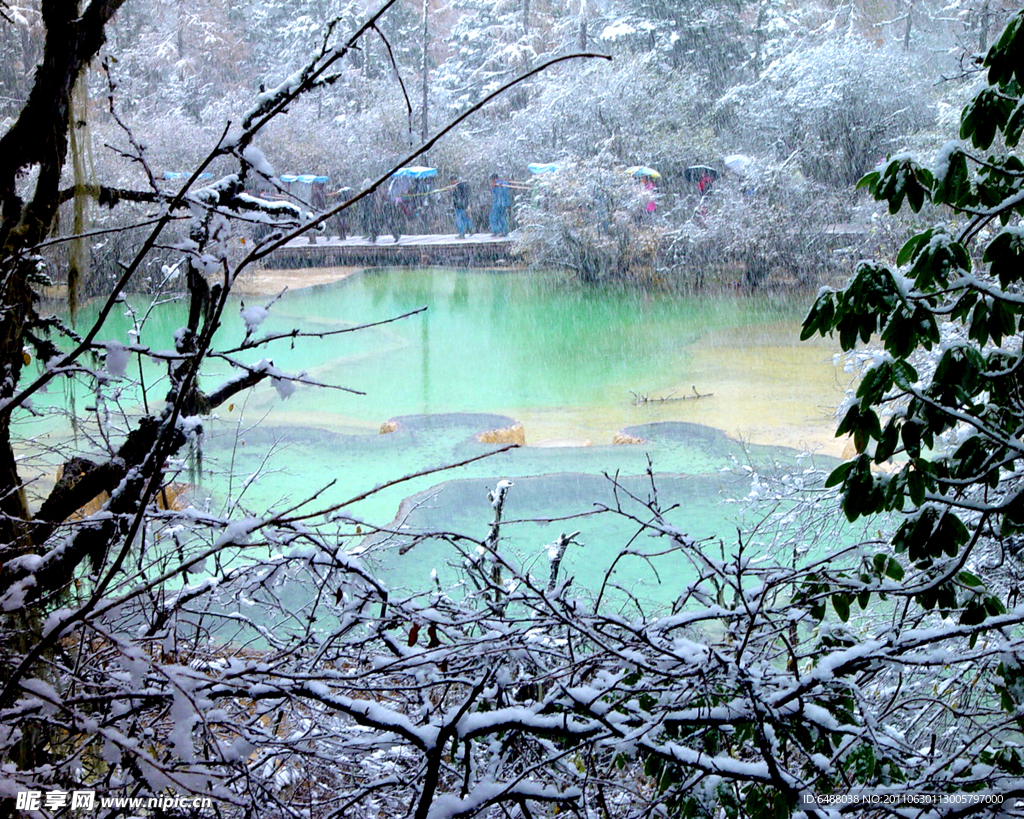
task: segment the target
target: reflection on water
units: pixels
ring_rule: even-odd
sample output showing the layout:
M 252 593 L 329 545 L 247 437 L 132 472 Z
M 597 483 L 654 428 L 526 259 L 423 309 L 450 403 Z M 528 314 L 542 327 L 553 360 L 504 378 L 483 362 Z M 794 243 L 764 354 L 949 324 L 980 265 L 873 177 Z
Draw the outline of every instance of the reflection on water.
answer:
M 799 325 L 812 296 L 734 292 L 710 296 L 655 292 L 619 285 L 583 288 L 554 274 L 401 269 L 364 272 L 336 285 L 289 292 L 272 309 L 259 332 L 327 332 L 383 320 L 423 306 L 428 310 L 405 320 L 347 334 L 275 342 L 240 357 L 251 362 L 267 356 L 282 370 L 366 392 L 365 396 L 302 387 L 285 403 L 266 385 L 249 400 L 250 411 L 271 410 L 268 422 L 277 426 L 317 426 L 340 431 L 374 431 L 391 416 L 455 412 L 491 412 L 512 416 L 524 424 L 529 445 L 552 438 L 608 443 L 623 426 L 673 419 L 708 424 L 742 440 L 798 446 L 808 442 L 840 449 L 832 439 L 832 411 L 843 397 L 832 358 L 836 348 L 827 341 L 798 342 Z M 165 305 L 151 315 L 138 343 L 162 349 L 186 319 L 183 303 Z M 128 342 L 129 319 L 115 311 L 98 338 Z M 217 342 L 239 342 L 245 329 L 242 320 L 229 312 Z M 659 398 L 690 396 L 695 389 L 709 398 L 635 404 L 633 394 Z M 223 371 L 206 373 L 209 384 L 232 374 L 225 364 Z

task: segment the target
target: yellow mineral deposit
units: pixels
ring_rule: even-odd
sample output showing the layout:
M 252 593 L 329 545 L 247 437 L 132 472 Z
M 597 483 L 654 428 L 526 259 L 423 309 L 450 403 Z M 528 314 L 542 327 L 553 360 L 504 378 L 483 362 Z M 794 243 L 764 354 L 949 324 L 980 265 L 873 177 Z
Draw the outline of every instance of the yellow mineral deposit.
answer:
M 517 444 L 521 446 L 526 446 L 525 431 L 523 425 L 518 422 L 508 427 L 493 429 L 482 432 L 477 435 L 477 440 L 482 443 L 499 444 Z

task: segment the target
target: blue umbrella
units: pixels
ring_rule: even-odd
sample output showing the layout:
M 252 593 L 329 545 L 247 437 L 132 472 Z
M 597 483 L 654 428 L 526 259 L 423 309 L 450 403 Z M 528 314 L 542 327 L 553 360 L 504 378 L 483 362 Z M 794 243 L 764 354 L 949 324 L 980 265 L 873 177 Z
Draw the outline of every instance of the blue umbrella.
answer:
M 400 178 L 423 179 L 432 178 L 437 176 L 437 169 L 423 166 L 410 166 L 397 170 L 392 174 L 392 178 Z
M 302 174 L 298 175 L 280 175 L 281 181 L 289 184 L 297 182 L 305 184 L 315 183 L 313 182 L 325 183 L 330 180 L 328 176 L 324 176 L 309 174 Z

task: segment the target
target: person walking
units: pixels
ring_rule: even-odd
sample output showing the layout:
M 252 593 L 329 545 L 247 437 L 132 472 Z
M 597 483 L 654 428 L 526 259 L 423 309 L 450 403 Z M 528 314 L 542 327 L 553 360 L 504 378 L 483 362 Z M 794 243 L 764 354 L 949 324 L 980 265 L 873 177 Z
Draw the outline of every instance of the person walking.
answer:
M 349 210 L 345 209 L 337 213 L 329 220 L 328 225 L 329 230 L 333 230 L 341 241 L 347 240 L 349 229 Z M 335 204 L 346 202 L 353 196 L 355 192 L 353 188 L 344 185 L 330 195 Z
M 490 178 L 492 197 L 492 207 L 490 215 L 489 224 L 492 235 L 497 236 L 507 236 L 509 231 L 508 218 L 508 212 L 511 202 L 509 185 L 496 174 L 492 174 Z
M 467 213 L 470 197 L 470 192 L 468 182 L 460 181 L 457 175 L 452 174 L 448 180 L 452 191 L 452 203 L 454 214 L 455 227 L 459 238 L 462 239 L 471 234 L 471 223 Z
M 367 241 L 375 244 L 383 228 L 385 203 L 386 195 L 380 188 L 364 196 L 358 204 L 359 221 L 361 232 Z M 362 190 L 366 190 L 372 183 L 368 177 L 362 184 Z

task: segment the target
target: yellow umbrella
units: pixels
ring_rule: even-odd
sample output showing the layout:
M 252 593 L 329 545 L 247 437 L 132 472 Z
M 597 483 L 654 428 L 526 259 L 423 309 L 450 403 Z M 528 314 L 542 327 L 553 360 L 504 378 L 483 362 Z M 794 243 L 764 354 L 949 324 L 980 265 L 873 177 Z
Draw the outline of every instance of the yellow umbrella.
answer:
M 648 177 L 654 179 L 660 179 L 661 175 L 659 172 L 652 168 L 645 166 L 634 166 L 627 168 L 627 172 L 639 177 Z

